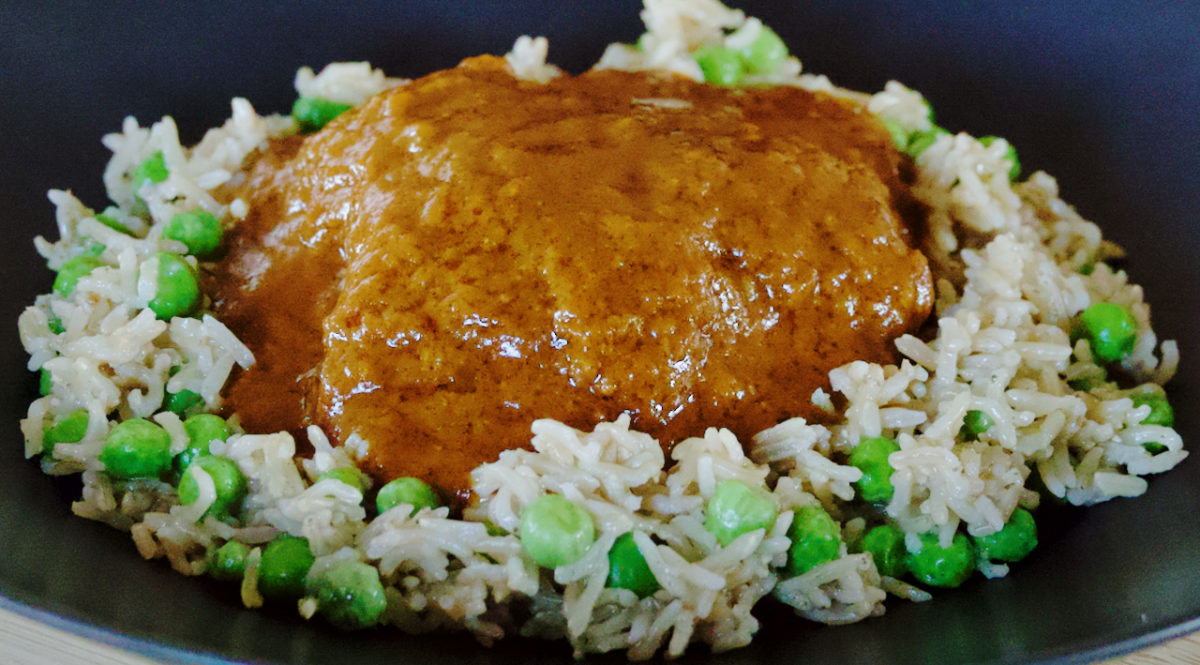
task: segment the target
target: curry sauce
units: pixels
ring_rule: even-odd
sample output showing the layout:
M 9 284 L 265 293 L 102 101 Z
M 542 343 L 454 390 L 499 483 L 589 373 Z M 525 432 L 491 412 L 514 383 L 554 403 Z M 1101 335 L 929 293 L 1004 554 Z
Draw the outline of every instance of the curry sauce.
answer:
M 338 442 L 357 432 L 370 446 L 363 468 L 380 478 L 415 475 L 449 492 L 465 492 L 469 470 L 511 448 L 528 445 L 531 421 L 550 417 L 584 429 L 628 411 L 635 426 L 668 445 L 712 426 L 726 426 L 743 439 L 790 416 L 822 417 L 809 398 L 831 369 L 851 361 L 891 362 L 895 336 L 918 329 L 931 311 L 932 284 L 925 258 L 914 248 L 912 212 L 902 175 L 906 164 L 877 120 L 854 104 L 791 87 L 729 89 L 664 75 L 599 70 L 542 84 L 514 79 L 502 59 L 484 56 L 378 95 L 312 136 L 278 140 L 248 165 L 237 195 L 249 203 L 250 215 L 229 234 L 228 256 L 208 279 L 218 316 L 255 352 L 257 364 L 237 375 L 226 390 L 226 409 L 239 414 L 247 431 L 299 430 L 316 423 Z

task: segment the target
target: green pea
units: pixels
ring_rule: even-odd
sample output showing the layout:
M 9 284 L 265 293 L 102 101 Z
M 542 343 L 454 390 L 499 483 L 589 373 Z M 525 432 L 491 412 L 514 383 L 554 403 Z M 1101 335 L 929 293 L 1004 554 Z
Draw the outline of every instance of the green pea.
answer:
M 760 529 L 770 528 L 774 523 L 778 514 L 775 502 L 764 490 L 751 488 L 739 480 L 728 479 L 718 484 L 706 507 L 705 528 L 716 536 L 720 545 L 727 545 L 743 534 Z
M 147 205 L 138 192 L 147 183 L 157 183 L 166 180 L 169 175 L 162 152 L 158 151 L 153 153 L 136 167 L 131 175 L 131 186 L 134 197 L 134 203 L 132 207 L 132 213 L 139 216 L 145 217 L 148 213 Z
M 105 264 L 93 256 L 81 255 L 66 260 L 60 268 L 53 284 L 53 291 L 64 297 L 68 297 L 75 288 L 79 280 Z
M 163 235 L 168 238 L 182 242 L 188 247 L 188 253 L 199 258 L 206 258 L 216 252 L 220 245 L 223 232 L 220 220 L 209 212 L 201 209 L 175 214 L 164 228 Z
M 48 369 L 43 367 L 39 372 L 39 393 L 44 396 L 49 395 L 52 391 L 53 384 L 52 375 Z
M 202 413 L 191 416 L 184 420 L 183 425 L 188 435 L 189 445 L 182 451 L 176 454 L 172 462 L 172 471 L 174 484 L 178 483 L 184 471 L 197 457 L 209 454 L 211 442 L 215 440 L 226 440 L 232 432 L 224 419 L 213 414 Z
M 759 34 L 754 41 L 739 50 L 739 54 L 747 72 L 751 74 L 769 74 L 777 69 L 780 64 L 788 57 L 788 50 L 782 39 L 770 28 L 763 26 Z
M 740 81 L 744 73 L 742 58 L 736 51 L 727 47 L 714 45 L 707 45 L 701 47 L 692 53 L 693 58 L 701 68 L 706 82 L 718 85 L 730 86 L 734 85 Z
M 203 404 L 203 399 L 201 395 L 188 389 L 185 389 L 178 392 L 167 392 L 163 406 L 164 410 L 170 411 L 181 417 L 186 417 L 189 412 L 193 411 L 199 406 Z
M 365 491 L 367 484 L 367 480 L 364 474 L 358 469 L 351 467 L 340 467 L 321 473 L 318 477 L 318 481 L 329 478 L 336 480 L 361 491 Z
M 907 555 L 903 532 L 897 527 L 890 525 L 881 525 L 873 528 L 867 532 L 863 539 L 862 550 L 871 553 L 878 572 L 882 575 L 898 578 L 903 576 L 907 571 L 905 560 Z
M 791 541 L 787 561 L 788 572 L 793 576 L 803 574 L 822 564 L 836 559 L 839 554 L 841 539 L 840 529 L 837 524 L 820 505 L 807 505 L 795 509 L 793 521 L 788 531 L 788 536 Z
M 1017 508 L 1001 530 L 986 536 L 974 537 L 975 547 L 979 558 L 992 561 L 1013 562 L 1019 561 L 1029 554 L 1038 544 L 1035 522 L 1031 513 L 1023 508 Z
M 613 588 L 619 588 L 631 590 L 641 599 L 656 593 L 661 587 L 634 540 L 632 532 L 627 532 L 617 538 L 608 554 L 609 570 L 606 586 Z
M 420 508 L 435 508 L 441 505 L 440 499 L 429 485 L 417 478 L 411 477 L 400 477 L 389 482 L 379 489 L 376 498 L 376 507 L 379 515 L 400 504 L 407 504 L 413 507 L 410 515 L 415 514 Z
M 978 440 L 979 436 L 989 430 L 994 423 L 992 419 L 985 412 L 978 410 L 968 410 L 964 417 L 964 421 L 959 433 L 960 438 L 964 441 L 974 441 Z
M 182 417 L 189 411 L 203 402 L 202 396 L 190 390 L 185 389 L 178 392 L 167 392 L 164 402 L 164 409 L 172 412 Z
M 907 145 L 901 150 L 914 159 L 915 159 L 942 136 L 950 134 L 945 130 L 936 126 L 928 130 L 919 130 L 912 133 L 908 140 Z
M 113 427 L 109 433 L 99 458 L 104 465 L 109 475 L 118 479 L 159 478 L 171 468 L 170 437 L 164 429 L 156 424 L 144 419 L 131 419 L 122 422 Z
M 301 133 L 306 134 L 318 131 L 335 118 L 353 107 L 349 104 L 341 103 L 314 97 L 300 97 L 294 104 L 292 110 L 292 116 L 296 119 Z
M 346 562 L 308 581 L 308 593 L 317 598 L 317 611 L 335 626 L 348 630 L 367 628 L 378 624 L 387 606 L 386 596 L 377 569 L 365 563 L 357 562 Z
M 356 489 L 360 492 L 365 492 L 368 484 L 368 480 L 365 474 L 356 468 L 350 467 L 342 467 L 329 470 L 319 475 L 317 479 L 318 482 L 324 479 L 331 478 Z
M 89 422 L 89 415 L 87 409 L 77 409 L 58 421 L 52 426 L 45 429 L 43 435 L 43 453 L 49 455 L 53 453 L 54 447 L 57 443 L 78 443 L 86 433 Z
M 110 207 L 102 213 L 95 215 L 95 218 L 103 224 L 121 233 L 132 236 L 133 232 L 129 227 L 118 221 L 115 215 L 115 209 Z
M 1165 396 L 1159 393 L 1140 393 L 1131 395 L 1135 408 L 1149 403 L 1152 412 L 1140 422 L 1140 424 L 1159 425 L 1169 427 L 1173 426 L 1174 420 L 1173 410 Z M 1143 448 L 1152 456 L 1166 451 L 1167 447 L 1159 442 L 1151 441 L 1142 444 Z
M 239 581 L 243 578 L 245 569 L 245 561 L 251 550 L 250 546 L 237 541 L 229 541 L 209 554 L 208 571 L 213 578 L 224 581 Z
M 893 470 L 888 461 L 890 455 L 899 450 L 898 444 L 890 438 L 880 437 L 863 437 L 849 456 L 849 463 L 863 471 L 862 479 L 855 482 L 860 498 L 873 503 L 885 503 L 891 500 L 895 489 L 890 480 Z
M 226 421 L 219 416 L 212 414 L 197 414 L 186 419 L 183 423 L 185 430 L 188 434 L 190 447 L 201 449 L 206 453 L 211 442 L 215 440 L 227 440 L 231 434 L 231 430 Z
M 239 511 L 247 492 L 247 480 L 234 460 L 223 456 L 202 455 L 195 458 L 182 475 L 178 487 L 178 495 L 182 505 L 191 505 L 199 499 L 199 486 L 190 468 L 197 467 L 208 474 L 214 483 L 216 498 L 203 515 L 221 518 L 231 516 Z
M 265 597 L 272 600 L 296 600 L 305 594 L 305 578 L 315 560 L 307 539 L 286 534 L 281 534 L 264 548 L 257 571 L 259 592 Z
M 1099 364 L 1105 364 L 1120 360 L 1131 352 L 1135 344 L 1137 336 L 1137 323 L 1127 309 L 1114 303 L 1100 302 L 1089 306 L 1080 315 L 1079 322 L 1082 329 L 1082 334 L 1086 337 Z
M 942 548 L 936 533 L 927 533 L 920 536 L 922 546 L 919 553 L 909 553 L 906 558 L 906 564 L 909 570 L 916 579 L 930 586 L 950 588 L 959 586 L 969 578 L 975 569 L 977 560 L 975 550 L 969 538 L 961 533 L 955 534 L 949 547 Z
M 1133 402 L 1134 407 L 1149 405 L 1151 409 L 1150 414 L 1141 420 L 1140 424 L 1172 427 L 1174 423 L 1174 417 L 1173 410 L 1164 394 L 1157 392 L 1144 392 L 1130 395 Z
M 169 171 L 165 164 L 164 157 L 162 151 L 156 151 L 135 168 L 131 176 L 132 186 L 135 193 L 148 182 L 157 183 L 164 181 L 169 175 Z
M 197 303 L 199 295 L 199 285 L 193 269 L 181 258 L 173 254 L 163 252 L 155 255 L 158 259 L 158 268 L 155 297 L 147 304 L 160 320 L 168 320 L 176 316 L 185 316 L 191 312 Z
M 595 529 L 591 515 L 582 507 L 559 495 L 549 494 L 541 497 L 525 507 L 521 517 L 519 535 L 522 545 L 528 555 L 542 567 L 554 568 L 575 562 L 586 553 L 594 541 Z
M 1010 181 L 1016 181 L 1020 174 L 1021 170 L 1021 165 L 1018 159 L 1015 147 L 1009 142 L 1005 157 L 1010 161 L 1011 165 L 1008 175 Z M 980 138 L 979 141 L 986 147 L 991 146 L 995 141 L 1000 140 L 1000 137 L 988 135 Z

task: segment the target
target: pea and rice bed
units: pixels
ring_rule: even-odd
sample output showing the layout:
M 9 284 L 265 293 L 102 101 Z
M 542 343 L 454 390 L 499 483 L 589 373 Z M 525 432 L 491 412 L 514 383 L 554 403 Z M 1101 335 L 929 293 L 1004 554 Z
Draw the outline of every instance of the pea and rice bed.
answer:
M 830 372 L 830 384 L 846 406 L 831 427 L 791 419 L 742 442 L 720 428 L 678 443 L 667 461 L 657 441 L 630 429 L 627 416 L 584 433 L 548 419 L 532 424 L 532 450 L 512 450 L 471 473 L 477 501 L 457 520 L 443 507 L 398 506 L 375 515 L 370 493 L 335 470 L 353 469 L 366 441 L 333 448 L 320 428 L 308 428 L 312 458 L 296 458 L 297 443 L 286 433 L 241 432 L 235 417 L 209 446 L 211 456 L 230 459 L 246 485 L 238 520 L 217 519 L 221 473 L 198 464 L 154 478 L 116 467 L 110 436 L 122 420 L 149 419 L 164 431 L 172 460 L 192 446 L 185 420 L 219 409 L 221 390 L 234 367 L 253 364 L 253 354 L 208 310 L 204 297 L 176 312 L 159 274 L 198 269 L 197 251 L 168 228 L 175 217 L 204 211 L 228 227 L 247 215 L 246 203 L 222 195 L 246 158 L 272 138 L 298 131 L 292 116 L 259 116 L 245 99 L 234 99 L 231 118 L 190 148 L 181 145 L 170 117 L 143 129 L 132 117 L 103 143 L 114 152 L 103 179 L 114 206 L 98 214 L 67 192 L 52 190 L 60 240 L 36 239 L 37 248 L 63 282 L 24 311 L 18 325 L 31 370 L 43 372 L 45 394 L 33 402 L 21 424 L 27 457 L 39 456 L 47 474 L 79 474 L 83 488 L 73 512 L 129 531 L 143 557 L 163 557 L 184 575 L 224 574 L 212 554 L 232 541 L 245 547 L 238 578 L 248 608 L 264 603 L 258 567 L 268 543 L 303 537 L 314 560 L 295 601 L 302 616 L 321 614 L 340 625 L 390 624 L 410 632 L 464 628 L 485 644 L 509 634 L 568 639 L 577 654 L 623 649 L 631 659 L 680 655 L 693 640 L 719 651 L 746 645 L 759 626 L 751 610 L 768 593 L 810 620 L 841 624 L 881 614 L 888 594 L 923 601 L 929 593 L 862 545 L 868 530 L 886 522 L 906 556 L 984 541 L 1048 496 L 1082 505 L 1145 493 L 1147 475 L 1168 470 L 1187 457 L 1162 395 L 1178 361 L 1175 343 L 1156 339 L 1140 288 L 1104 261 L 1121 253 L 1059 197 L 1055 180 L 1041 171 L 1020 180 L 1007 142 L 940 131 L 921 95 L 894 82 L 872 96 L 840 89 L 787 56 L 738 82 L 797 86 L 851 99 L 882 119 L 916 160 L 915 195 L 930 208 L 928 256 L 937 282 L 936 333 L 929 339 L 904 336 L 895 342 L 904 359 L 898 367 L 855 362 Z M 713 78 L 710 55 L 744 52 L 771 36 L 760 22 L 712 1 L 648 0 L 643 15 L 648 30 L 638 46 L 610 45 L 598 67 L 667 70 L 697 79 Z M 521 540 L 524 510 L 546 496 L 561 496 L 591 516 L 595 540 L 562 565 L 540 567 Z M 298 96 L 354 106 L 383 89 L 404 84 L 360 62 L 298 72 Z M 762 528 L 719 535 L 707 519 L 719 487 L 743 487 L 772 507 Z M 833 554 L 802 571 L 796 568 L 793 521 L 798 515 L 831 515 Z M 884 505 L 867 509 L 863 466 L 852 463 L 861 443 L 884 440 L 891 492 Z M 544 81 L 561 73 L 546 63 L 547 41 L 521 37 L 507 56 L 515 76 Z M 646 565 L 658 590 L 610 586 L 610 552 L 619 541 Z M 339 607 L 320 591 L 342 584 L 376 591 L 367 609 Z M 972 556 L 971 569 L 992 578 L 1009 572 L 1003 557 Z M 1106 312 L 1129 328 L 1115 352 L 1104 333 Z M 832 411 L 835 398 L 818 390 L 810 399 Z

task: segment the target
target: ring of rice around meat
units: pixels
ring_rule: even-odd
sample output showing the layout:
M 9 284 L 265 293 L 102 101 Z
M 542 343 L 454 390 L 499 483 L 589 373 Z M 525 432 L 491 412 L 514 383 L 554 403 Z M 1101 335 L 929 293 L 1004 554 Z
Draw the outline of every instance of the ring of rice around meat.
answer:
M 163 236 L 164 223 L 178 212 L 200 208 L 232 225 L 248 214 L 245 201 L 223 199 L 221 193 L 248 155 L 297 128 L 289 116 L 261 116 L 239 97 L 228 121 L 190 148 L 181 145 L 171 117 L 143 129 L 132 117 L 103 142 L 114 154 L 103 178 L 128 234 L 113 229 L 67 191 L 51 191 L 60 239 L 35 241 L 52 270 L 99 242 L 99 263 L 67 296 L 44 294 L 20 316 L 19 331 L 32 370 L 48 371 L 53 389 L 32 403 L 21 423 L 28 458 L 40 455 L 46 426 L 83 408 L 90 423 L 79 442 L 58 444 L 40 459 L 47 474 L 81 474 L 82 494 L 72 511 L 128 531 L 145 558 L 164 557 L 184 575 L 205 574 L 211 550 L 232 539 L 249 545 L 241 596 L 248 607 L 261 605 L 256 569 L 263 545 L 284 532 L 307 539 L 316 558 L 310 577 L 349 561 L 365 562 L 379 571 L 388 604 L 381 621 L 415 633 L 437 628 L 468 629 L 484 645 L 509 634 L 567 638 L 577 653 L 625 650 L 632 659 L 681 654 L 691 641 L 708 642 L 717 652 L 747 644 L 759 626 L 751 610 L 768 593 L 816 622 L 843 623 L 881 614 L 887 594 L 923 601 L 927 591 L 879 573 L 870 555 L 850 548 L 866 526 L 854 485 L 863 472 L 844 461 L 862 437 L 889 436 L 900 448 L 889 457 L 895 494 L 880 513 L 903 530 L 909 551 L 920 549 L 920 534 L 985 536 L 1000 530 L 1017 507 L 1036 508 L 1035 476 L 1049 494 L 1079 506 L 1144 493 L 1147 475 L 1171 469 L 1187 455 L 1178 434 L 1168 426 L 1143 424 L 1151 407 L 1135 405 L 1131 394 L 1160 390 L 1178 364 L 1175 343 L 1156 339 L 1141 289 L 1103 261 L 1121 253 L 1060 198 L 1055 180 L 1041 171 L 1014 182 L 1006 143 L 945 132 L 918 155 L 915 194 L 930 210 L 928 255 L 937 281 L 936 332 L 926 340 L 906 335 L 895 342 L 905 359 L 889 367 L 855 361 L 829 373 L 843 410 L 832 426 L 790 419 L 741 442 L 720 428 L 676 444 L 668 461 L 657 441 L 632 429 L 626 415 L 583 432 L 547 419 L 532 423 L 532 450 L 511 450 L 471 473 L 476 502 L 457 520 L 445 508 L 393 509 L 370 519 L 359 489 L 320 474 L 354 464 L 366 442 L 333 447 L 319 427 L 307 430 L 312 458 L 296 458 L 296 442 L 286 433 L 236 432 L 210 450 L 235 460 L 249 484 L 241 520 L 230 524 L 203 514 L 216 498 L 213 483 L 200 480 L 198 501 L 181 506 L 175 488 L 159 480 L 115 481 L 99 458 L 110 429 L 123 419 L 150 418 L 170 433 L 172 455 L 188 446 L 181 418 L 162 407 L 165 394 L 192 390 L 214 412 L 233 366 L 250 367 L 254 355 L 211 314 L 160 321 L 149 308 L 158 252 L 184 253 L 182 245 Z M 646 0 L 647 35 L 639 48 L 612 44 L 597 67 L 666 70 L 702 80 L 694 49 L 755 35 L 762 24 L 714 1 Z M 585 508 L 596 522 L 596 540 L 581 559 L 553 570 L 538 569 L 518 539 L 522 509 L 547 492 L 559 494 Z M 789 57 L 772 73 L 747 82 L 797 86 L 850 99 L 906 133 L 932 129 L 929 107 L 919 94 L 893 81 L 874 96 L 843 90 Z M 767 491 L 781 509 L 773 524 L 721 544 L 705 527 L 704 507 L 719 483 L 732 478 Z M 1136 344 L 1118 364 L 1124 387 L 1108 381 L 1086 340 L 1072 341 L 1071 324 L 1086 307 L 1099 301 L 1122 305 L 1137 323 Z M 837 558 L 789 579 L 784 571 L 794 510 L 819 503 L 840 525 L 843 539 Z M 352 104 L 402 82 L 361 63 L 342 63 L 296 74 L 298 94 Z M 662 589 L 645 597 L 607 586 L 609 548 L 627 531 Z M 507 57 L 515 76 L 540 82 L 562 74 L 546 62 L 547 40 L 520 37 Z M 129 172 L 154 152 L 161 152 L 170 176 L 132 191 Z M 968 442 L 958 435 L 968 411 L 982 411 L 993 423 L 986 436 Z M 981 560 L 977 569 L 988 577 L 1007 574 L 1006 564 Z M 315 596 L 298 602 L 306 618 L 322 610 Z M 832 412 L 835 399 L 819 389 L 811 401 Z

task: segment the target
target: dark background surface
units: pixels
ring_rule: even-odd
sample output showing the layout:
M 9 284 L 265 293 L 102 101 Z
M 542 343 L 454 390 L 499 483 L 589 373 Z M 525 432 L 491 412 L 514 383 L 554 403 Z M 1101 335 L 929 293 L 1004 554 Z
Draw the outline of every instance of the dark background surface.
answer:
M 70 188 L 94 208 L 105 205 L 100 176 L 108 154 L 98 140 L 131 114 L 145 124 L 172 113 L 189 142 L 227 117 L 229 97 L 247 96 L 260 112 L 285 111 L 295 96 L 290 84 L 297 66 L 366 58 L 394 75 L 416 76 L 481 52 L 504 53 L 518 34 L 544 34 L 551 39 L 551 61 L 578 72 L 597 59 L 608 40 L 634 41 L 640 33 L 636 2 L 455 2 L 168 3 L 6 2 L 0 9 L 0 220 L 6 235 L 0 267 L 0 321 L 9 321 L 0 351 L 0 412 L 8 445 L 0 446 L 0 584 L 1 604 L 78 632 L 161 658 L 209 662 L 230 658 L 276 663 L 503 663 L 569 661 L 568 645 L 509 641 L 488 652 L 461 635 L 409 637 L 388 632 L 341 634 L 283 613 L 244 611 L 233 593 L 140 559 L 127 535 L 69 515 L 78 483 L 42 477 L 35 462 L 24 461 L 17 422 L 36 389 L 15 333 L 17 315 L 52 279 L 32 248 L 32 236 L 55 233 L 46 188 Z M 812 72 L 829 74 L 836 84 L 873 91 L 893 77 L 927 94 L 946 128 L 1007 137 L 1016 147 L 1027 170 L 1044 169 L 1058 177 L 1065 198 L 1131 253 L 1126 267 L 1148 292 L 1160 336 L 1179 339 L 1184 363 L 1170 391 L 1185 442 L 1199 441 L 1200 346 L 1190 328 L 1199 312 L 1200 230 L 1195 211 L 1200 207 L 1200 4 L 1180 2 L 776 2 L 742 3 L 779 32 Z M 760 605 L 765 626 L 751 647 L 714 657 L 696 646 L 686 663 L 1016 663 L 1093 661 L 1200 628 L 1200 463 L 1189 459 L 1174 472 L 1152 480 L 1148 496 L 1054 516 L 1042 524 L 1042 546 L 1003 581 L 975 580 L 924 605 L 891 600 L 885 617 L 842 628 L 816 627 Z

